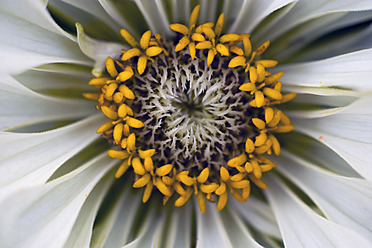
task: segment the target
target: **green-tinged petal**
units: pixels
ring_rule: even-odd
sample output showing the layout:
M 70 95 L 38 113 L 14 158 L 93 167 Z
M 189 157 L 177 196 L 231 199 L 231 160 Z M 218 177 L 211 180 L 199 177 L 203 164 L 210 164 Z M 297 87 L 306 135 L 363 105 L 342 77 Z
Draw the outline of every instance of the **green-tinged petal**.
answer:
M 52 181 L 42 186 L 30 188 L 22 192 L 16 193 L 0 203 L 1 208 L 3 211 L 1 215 L 0 241 L 1 247 L 63 247 L 64 243 L 68 238 L 81 208 L 87 197 L 95 186 L 101 179 L 117 162 L 104 153 L 89 161 L 76 170 L 62 177 Z
M 279 20 L 268 30 L 266 30 L 266 40 L 273 40 L 289 30 L 303 23 L 311 20 L 323 15 L 334 13 L 352 11 L 372 10 L 372 2 L 368 0 L 357 1 L 351 0 L 333 0 L 331 1 L 327 1 L 322 4 L 318 3 L 318 5 L 311 1 L 297 1 L 293 7 L 284 17 Z
M 217 7 L 217 2 L 219 1 L 211 0 L 201 0 L 199 4 L 200 4 L 199 23 L 214 22 L 216 21 Z
M 96 139 L 99 137 L 93 134 L 102 121 L 102 115 L 98 116 L 94 116 L 65 127 L 51 131 L 42 133 L 10 133 L 4 132 L 0 133 L 0 149 L 2 152 L 0 158 L 0 174 L 5 175 L 0 178 L 0 198 L 15 192 L 24 190 L 28 187 L 44 184 L 48 179 L 62 164 Z
M 108 56 L 115 58 L 119 57 L 122 49 L 126 48 L 124 45 L 116 43 L 111 42 L 101 41 L 91 38 L 84 33 L 84 29 L 80 24 L 76 24 L 78 43 L 83 53 L 89 57 L 95 60 L 95 65 L 92 72 L 95 75 L 100 75 L 105 69 L 105 62 Z
M 367 247 L 371 246 L 371 243 L 367 241 L 364 237 L 353 230 L 335 223 L 324 218 L 314 212 L 296 196 L 290 190 L 279 178 L 271 174 L 269 178 L 266 178 L 269 186 L 265 193 L 274 212 L 283 238 L 284 246 L 289 247 L 333 247 L 337 248 L 344 247 Z
M 372 169 L 369 165 L 372 158 L 372 131 L 371 127 L 372 119 L 372 110 L 370 106 L 372 97 L 368 96 L 360 99 L 356 101 L 347 107 L 334 109 L 332 114 L 326 114 L 322 117 L 307 119 L 292 118 L 292 120 L 297 130 L 319 140 L 337 153 L 349 163 L 351 167 L 355 169 L 361 176 L 371 180 L 372 178 Z
M 206 204 L 207 208 L 204 214 L 200 212 L 197 205 L 197 200 L 195 206 L 197 214 L 197 241 L 198 239 L 197 246 L 198 248 L 219 247 L 233 247 L 228 234 L 226 230 L 227 227 L 224 226 L 220 217 L 214 205 L 209 202 Z
M 268 204 L 261 201 L 251 196 L 247 202 L 243 204 L 239 202 L 232 197 L 230 197 L 228 204 L 228 209 L 235 211 L 248 223 L 258 231 L 276 238 L 281 240 L 281 235 L 274 216 L 272 210 Z
M 188 202 L 184 207 L 180 208 L 176 208 L 174 209 L 171 217 L 167 235 L 166 234 L 165 247 L 171 247 L 186 248 L 191 247 L 191 236 L 192 208 L 191 203 Z
M 146 21 L 150 29 L 154 34 L 158 33 L 164 36 L 168 36 L 172 33 L 170 29 L 169 28 L 169 21 L 164 4 L 162 1 L 154 1 L 138 0 L 134 0 L 142 14 Z
M 295 2 L 295 0 L 254 0 L 256 1 L 245 2 L 240 8 L 239 13 L 237 13 L 235 21 L 229 30 L 229 32 L 237 33 L 235 32 L 244 33 L 251 33 L 253 30 L 262 20 L 275 11 L 291 3 Z
M 91 247 L 121 247 L 130 241 L 130 237 L 135 222 L 134 221 L 139 209 L 138 208 L 141 203 L 141 199 L 140 194 L 132 194 L 129 192 L 125 192 L 121 191 L 120 198 L 114 202 L 113 206 L 109 208 L 110 210 L 105 216 L 104 218 L 97 223 L 94 228 L 94 232 L 91 243 Z M 126 190 L 132 190 L 127 188 Z
M 372 243 L 372 214 L 371 209 L 372 205 L 371 201 L 372 197 L 372 183 L 362 179 L 351 178 L 335 175 L 320 169 L 314 165 L 292 154 L 286 153 L 285 156 L 278 158 L 279 170 L 293 182 L 303 189 L 308 196 L 312 198 L 319 207 L 323 211 L 327 218 L 353 230 L 362 235 Z
M 182 1 L 176 0 L 172 0 L 171 2 L 171 6 L 173 22 L 177 22 L 178 23 L 180 22 L 184 23 L 188 23 L 190 14 L 191 12 L 190 1 L 188 0 Z
M 96 186 L 89 195 L 83 205 L 75 222 L 70 235 L 68 239 L 64 245 L 64 247 L 75 248 L 86 248 L 90 247 L 93 225 L 99 208 L 105 196 L 108 191 L 114 180 L 114 177 L 112 173 L 109 173 Z
M 60 120 L 70 120 L 80 118 L 88 115 L 94 112 L 94 102 L 90 102 L 85 100 L 57 98 L 58 97 L 48 97 L 34 92 L 23 86 L 10 76 L 3 75 L 0 81 L 1 90 L 0 91 L 0 99 L 2 103 L 2 108 L 0 108 L 0 115 L 2 118 L 0 125 L 0 130 L 6 130 L 12 128 L 44 122 Z
M 315 87 L 324 86 L 334 86 L 343 87 L 365 92 L 372 89 L 372 48 L 360 51 L 351 53 L 319 61 L 293 64 L 280 66 L 273 70 L 274 72 L 281 71 L 285 73 L 281 79 L 284 84 Z

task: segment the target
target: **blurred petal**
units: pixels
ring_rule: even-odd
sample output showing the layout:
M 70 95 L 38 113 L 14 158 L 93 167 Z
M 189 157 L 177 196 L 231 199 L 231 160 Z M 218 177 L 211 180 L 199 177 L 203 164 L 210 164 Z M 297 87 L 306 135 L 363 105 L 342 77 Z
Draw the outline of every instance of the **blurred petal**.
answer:
M 289 84 L 293 85 L 317 87 L 322 86 L 334 86 L 343 87 L 365 92 L 365 91 L 372 90 L 372 48 L 360 51 L 351 53 L 319 61 L 293 64 L 289 65 L 278 66 L 274 71 L 283 71 L 284 75 L 281 79 L 284 84 Z
M 190 203 L 186 203 L 185 207 L 179 208 L 175 208 L 170 219 L 170 222 L 167 235 L 166 236 L 165 247 L 187 248 L 191 247 L 191 234 L 192 226 L 191 228 L 192 216 L 192 209 Z
M 296 156 L 285 152 L 285 158 L 284 156 L 277 159 L 279 165 L 278 169 L 292 181 L 304 190 L 307 195 L 312 198 L 325 214 L 327 218 L 353 230 L 362 235 L 372 243 L 372 211 L 372 183 L 361 179 L 349 178 L 336 175 L 324 171 Z
M 181 22 L 185 23 L 189 21 L 189 17 L 191 12 L 190 1 L 191 0 L 178 1 L 180 0 L 172 0 L 172 13 L 173 21 L 178 23 Z
M 201 0 L 199 4 L 200 4 L 200 6 L 199 23 L 211 22 L 215 22 L 216 21 L 217 3 L 219 1 L 211 0 Z
M 102 116 L 98 115 L 86 119 L 65 127 L 42 133 L 10 133 L 4 132 L 0 133 L 0 149 L 2 153 L 0 157 L 0 175 L 7 175 L 0 178 L 0 199 L 17 191 L 21 191 L 28 187 L 44 184 L 48 179 L 63 163 L 76 154 L 99 136 L 95 135 L 95 131 L 102 121 Z
M 50 121 L 61 120 L 68 120 L 80 118 L 95 112 L 94 103 L 86 100 L 81 100 L 64 98 L 50 97 L 38 94 L 30 90 L 23 86 L 13 78 L 7 75 L 3 75 L 0 80 L 0 99 L 2 103 L 2 107 L 0 110 L 0 116 L 4 117 L 0 125 L 0 130 L 4 130 L 21 126 Z
M 116 161 L 110 158 L 104 153 L 83 165 L 78 169 L 60 178 L 50 182 L 45 185 L 29 189 L 14 195 L 1 202 L 0 205 L 3 212 L 0 231 L 0 237 L 1 247 L 62 247 L 68 237 L 81 208 L 87 197 L 95 186 L 104 175 L 115 165 Z
M 352 230 L 330 221 L 322 217 L 315 213 L 297 197 L 296 197 L 284 183 L 280 181 L 278 177 L 270 175 L 270 177 L 266 179 L 269 187 L 265 192 L 273 209 L 278 222 L 279 227 L 281 231 L 285 247 L 338 247 L 369 247 L 372 243 L 370 243 L 362 236 Z

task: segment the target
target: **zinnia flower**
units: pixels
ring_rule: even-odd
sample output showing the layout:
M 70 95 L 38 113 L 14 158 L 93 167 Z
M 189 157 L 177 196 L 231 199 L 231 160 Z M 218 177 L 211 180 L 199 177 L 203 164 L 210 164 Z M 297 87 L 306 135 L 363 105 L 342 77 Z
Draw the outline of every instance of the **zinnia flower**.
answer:
M 372 45 L 371 41 L 372 1 L 308 1 L 304 0 L 258 1 L 173 1 L 97 1 L 91 0 L 15 1 L 5 0 L 0 7 L 0 43 L 1 49 L 0 112 L 1 116 L 0 161 L 0 247 L 332 247 L 372 247 L 372 108 Z

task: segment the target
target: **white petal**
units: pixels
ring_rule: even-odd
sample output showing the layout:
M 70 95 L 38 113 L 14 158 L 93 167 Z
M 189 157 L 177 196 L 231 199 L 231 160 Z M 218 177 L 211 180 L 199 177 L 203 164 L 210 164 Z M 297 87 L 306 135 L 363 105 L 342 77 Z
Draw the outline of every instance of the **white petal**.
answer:
M 244 5 L 240 7 L 240 11 L 236 16 L 236 20 L 229 31 L 235 33 L 251 33 L 253 30 L 262 20 L 273 12 L 295 1 L 296 0 L 255 0 L 253 1 L 244 1 Z
M 187 203 L 186 205 L 180 208 L 175 208 L 170 219 L 170 222 L 167 235 L 166 236 L 165 247 L 187 248 L 191 247 L 191 233 L 192 207 L 190 203 Z
M 170 29 L 169 28 L 169 22 L 163 2 L 159 0 L 145 1 L 147 0 L 135 0 L 136 3 L 138 7 L 146 21 L 150 29 L 153 33 L 154 34 L 158 33 L 164 36 L 168 36 L 172 33 Z
M 298 248 L 303 247 L 346 247 L 368 247 L 372 245 L 363 236 L 352 230 L 330 221 L 316 214 L 298 198 L 293 194 L 287 186 L 276 177 L 269 175 L 271 176 L 265 180 L 268 182 L 268 188 L 265 192 L 273 209 L 279 225 L 282 234 L 285 247 L 294 247 Z
M 349 178 L 332 174 L 318 168 L 314 165 L 292 154 L 284 153 L 278 160 L 279 170 L 305 191 L 321 209 L 327 218 L 351 229 L 362 235 L 372 243 L 372 211 L 372 183 L 361 179 Z
M 113 58 L 117 58 L 121 55 L 121 50 L 127 48 L 124 45 L 116 43 L 101 41 L 91 38 L 84 33 L 84 29 L 80 24 L 76 24 L 78 44 L 79 44 L 80 48 L 84 53 L 86 55 L 91 58 L 95 60 L 95 64 L 94 68 L 92 72 L 93 74 L 98 76 L 104 71 L 105 67 L 105 62 L 108 56 L 110 56 Z
M 1 44 L 0 57 L 1 61 L 5 62 L 0 69 L 1 72 L 15 73 L 20 72 L 26 69 L 46 63 L 61 63 L 65 62 L 88 65 L 91 65 L 91 61 L 81 53 L 79 48 L 75 42 L 67 38 L 63 35 L 51 31 L 8 13 L 2 12 L 0 9 L 0 33 L 2 34 L 0 37 L 0 46 Z
M 303 23 L 313 19 L 317 17 L 331 13 L 367 10 L 372 10 L 372 2 L 368 0 L 355 1 L 353 0 L 345 0 L 341 1 L 337 0 L 333 0 L 331 1 L 322 2 L 306 1 L 297 1 L 295 5 L 287 15 L 273 25 L 267 33 L 266 39 L 273 40 L 278 37 L 282 34 L 291 29 Z
M 343 87 L 365 92 L 372 89 L 372 49 L 359 51 L 323 60 L 312 62 L 301 63 L 279 66 L 274 71 L 283 71 L 284 75 L 281 79 L 284 85 L 285 84 L 316 87 L 323 86 L 334 86 Z
M 110 158 L 104 153 L 83 165 L 78 169 L 60 178 L 50 182 L 45 185 L 29 189 L 23 192 L 18 193 L 1 202 L 2 216 L 0 236 L 1 247 L 62 247 L 64 243 L 67 239 L 80 210 L 88 195 L 98 182 L 117 162 L 117 161 Z
M 228 209 L 233 209 L 248 223 L 255 229 L 263 234 L 267 234 L 281 240 L 280 232 L 278 227 L 273 213 L 271 209 L 268 204 L 261 201 L 251 196 L 246 203 L 242 203 L 237 201 L 231 196 L 228 203 Z
M 105 177 L 109 177 L 108 179 L 104 178 L 101 182 L 100 181 L 89 195 L 83 205 L 67 240 L 63 247 L 75 248 L 88 248 L 90 244 L 91 240 L 93 225 L 99 208 L 107 192 L 112 184 L 114 177 L 112 173 L 110 173 Z
M 104 9 L 110 16 L 113 19 L 123 28 L 124 28 L 130 32 L 133 33 L 133 30 L 120 12 L 112 1 L 108 0 L 98 0 L 98 1 Z
M 205 248 L 214 247 L 218 248 L 227 247 L 233 247 L 229 239 L 228 235 L 216 209 L 214 204 L 207 202 L 207 207 L 205 213 L 201 213 L 198 208 L 198 206 L 195 207 L 197 214 L 197 239 L 196 248 Z
M 189 20 L 190 14 L 191 13 L 190 0 L 178 1 L 180 0 L 172 0 L 172 4 L 171 2 L 172 8 L 172 13 L 173 21 L 176 22 L 184 22 Z
M 345 108 L 339 108 L 334 111 L 334 114 L 320 118 L 308 119 L 305 120 L 292 118 L 297 130 L 319 140 L 337 153 L 343 158 L 362 176 L 372 181 L 372 167 L 369 166 L 372 159 L 372 131 L 371 127 L 372 119 L 372 110 L 371 108 L 372 96 L 362 98 Z
M 59 129 L 43 133 L 34 133 L 30 134 L 22 133 L 0 133 L 0 148 L 1 152 L 0 161 L 0 173 L 2 176 L 0 179 L 0 198 L 15 192 L 31 186 L 41 185 L 47 181 L 48 179 L 63 163 L 76 154 L 99 136 L 95 134 L 95 131 L 103 121 L 102 115 L 98 115 Z
M 200 4 L 200 6 L 199 23 L 211 22 L 215 22 L 216 20 L 217 2 L 219 1 L 211 0 L 201 0 L 199 4 Z
M 0 115 L 3 119 L 0 123 L 0 130 L 4 130 L 21 126 L 50 121 L 61 120 L 68 120 L 80 118 L 86 116 L 95 112 L 95 105 L 93 101 L 74 99 L 51 97 L 43 96 L 32 91 L 23 86 L 13 78 L 7 75 L 2 75 L 0 81 L 0 97 L 2 104 L 2 108 L 0 108 Z

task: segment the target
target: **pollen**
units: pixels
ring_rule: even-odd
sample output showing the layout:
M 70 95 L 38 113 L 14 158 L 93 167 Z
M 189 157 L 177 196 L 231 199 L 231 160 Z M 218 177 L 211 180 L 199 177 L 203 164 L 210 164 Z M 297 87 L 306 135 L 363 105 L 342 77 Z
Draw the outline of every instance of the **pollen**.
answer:
M 139 37 L 134 36 L 124 29 L 119 32 L 129 46 L 130 50 L 123 50 L 119 60 L 109 57 L 105 60 L 106 72 L 100 76 L 91 79 L 88 84 L 96 88 L 97 92 L 83 94 L 88 99 L 97 101 L 96 107 L 108 120 L 97 129 L 97 134 L 108 140 L 114 146 L 106 153 L 111 157 L 120 161 L 114 178 L 120 178 L 126 173 L 131 173 L 132 188 L 143 191 L 142 201 L 147 203 L 153 194 L 162 194 L 164 205 L 169 201 L 177 207 L 184 206 L 190 199 L 195 199 L 201 212 L 206 212 L 206 201 L 214 202 L 218 211 L 224 209 L 230 196 L 241 202 L 247 201 L 253 188 L 266 189 L 265 174 L 277 167 L 270 157 L 280 155 L 282 149 L 276 134 L 292 132 L 295 128 L 290 119 L 281 109 L 281 105 L 295 98 L 297 94 L 282 91 L 282 71 L 274 74 L 269 71 L 279 63 L 275 60 L 261 58 L 270 45 L 270 40 L 256 46 L 251 43 L 250 34 L 242 33 L 225 33 L 225 14 L 220 14 L 215 22 L 197 23 L 201 6 L 197 5 L 191 13 L 188 25 L 177 23 L 169 25 L 170 30 L 174 31 L 173 36 L 164 38 L 148 29 Z

